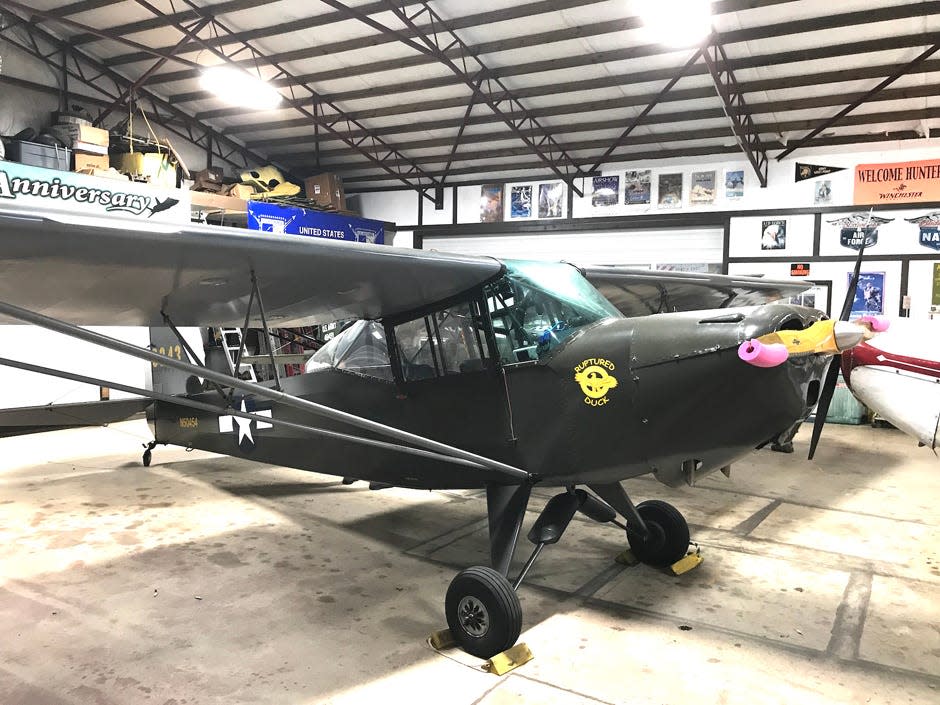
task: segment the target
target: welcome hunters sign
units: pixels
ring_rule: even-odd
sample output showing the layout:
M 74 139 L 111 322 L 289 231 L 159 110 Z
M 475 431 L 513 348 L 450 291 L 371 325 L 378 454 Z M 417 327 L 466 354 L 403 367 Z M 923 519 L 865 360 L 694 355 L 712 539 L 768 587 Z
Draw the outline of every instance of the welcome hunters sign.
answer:
M 151 222 L 187 223 L 191 220 L 189 191 L 155 187 L 145 184 L 35 167 L 12 162 L 0 161 L 0 206 L 12 204 L 85 215 L 130 217 Z
M 940 201 L 940 160 L 926 160 L 920 161 L 884 164 L 863 164 L 855 167 L 854 201 L 855 205 L 869 205 L 900 202 L 933 202 Z

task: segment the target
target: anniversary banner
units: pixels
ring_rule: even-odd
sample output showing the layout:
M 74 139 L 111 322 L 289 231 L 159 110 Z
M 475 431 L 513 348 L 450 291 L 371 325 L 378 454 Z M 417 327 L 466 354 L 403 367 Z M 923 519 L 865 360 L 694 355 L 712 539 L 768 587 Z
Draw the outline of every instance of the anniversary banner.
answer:
M 867 205 L 898 202 L 933 202 L 940 201 L 940 159 L 884 164 L 865 164 L 857 165 L 855 170 L 854 201 L 855 205 Z

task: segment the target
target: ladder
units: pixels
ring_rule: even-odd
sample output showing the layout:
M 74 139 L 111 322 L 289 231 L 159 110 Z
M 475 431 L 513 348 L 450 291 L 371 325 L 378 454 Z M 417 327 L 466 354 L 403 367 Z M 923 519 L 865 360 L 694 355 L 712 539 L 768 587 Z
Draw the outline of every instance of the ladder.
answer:
M 248 351 L 242 353 L 242 359 L 239 365 L 239 369 L 236 371 L 235 364 L 239 351 L 242 347 L 244 338 L 242 329 L 236 328 L 219 328 L 220 338 L 222 347 L 225 351 L 229 369 L 232 375 L 237 378 L 244 378 L 242 374 L 247 373 L 247 379 L 253 382 L 258 382 L 253 365 L 244 360 Z

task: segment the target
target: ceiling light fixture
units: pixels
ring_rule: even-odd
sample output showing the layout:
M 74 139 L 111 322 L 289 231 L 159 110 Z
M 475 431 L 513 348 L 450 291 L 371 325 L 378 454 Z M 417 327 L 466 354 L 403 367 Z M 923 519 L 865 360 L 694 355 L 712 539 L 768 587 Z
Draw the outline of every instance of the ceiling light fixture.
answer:
M 680 48 L 700 45 L 712 31 L 711 18 L 711 0 L 655 0 L 651 2 L 644 2 L 640 15 L 649 38 L 653 41 L 669 47 Z
M 279 91 L 265 81 L 246 71 L 237 68 L 226 66 L 217 66 L 205 69 L 201 75 L 200 82 L 203 88 L 212 93 L 227 104 L 259 110 L 268 110 L 276 108 L 282 102 L 283 98 Z

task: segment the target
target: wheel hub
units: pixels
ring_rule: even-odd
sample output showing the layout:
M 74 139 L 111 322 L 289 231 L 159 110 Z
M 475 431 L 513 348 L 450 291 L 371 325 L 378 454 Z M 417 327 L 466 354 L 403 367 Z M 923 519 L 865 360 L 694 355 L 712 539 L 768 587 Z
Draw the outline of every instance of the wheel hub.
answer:
M 485 635 L 489 628 L 489 615 L 487 609 L 480 600 L 472 596 L 465 596 L 460 601 L 458 605 L 457 614 L 460 624 L 464 631 L 468 634 L 475 637 L 481 637 Z

